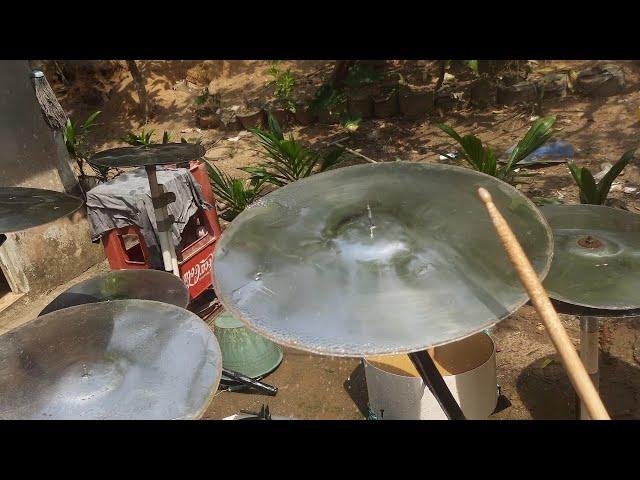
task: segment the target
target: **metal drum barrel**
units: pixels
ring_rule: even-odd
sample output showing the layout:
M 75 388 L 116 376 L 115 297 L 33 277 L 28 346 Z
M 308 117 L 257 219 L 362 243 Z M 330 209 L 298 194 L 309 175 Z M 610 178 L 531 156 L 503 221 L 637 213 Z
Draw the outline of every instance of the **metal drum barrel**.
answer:
M 459 404 L 467 419 L 487 419 L 495 409 L 498 398 L 495 352 L 495 346 L 490 336 L 481 332 L 465 339 L 435 348 L 433 354 L 435 363 L 454 397 Z M 406 355 L 376 356 L 364 358 L 364 364 L 370 409 L 377 418 L 393 420 L 439 419 L 446 420 L 446 416 L 433 395 L 423 382 L 407 354 Z

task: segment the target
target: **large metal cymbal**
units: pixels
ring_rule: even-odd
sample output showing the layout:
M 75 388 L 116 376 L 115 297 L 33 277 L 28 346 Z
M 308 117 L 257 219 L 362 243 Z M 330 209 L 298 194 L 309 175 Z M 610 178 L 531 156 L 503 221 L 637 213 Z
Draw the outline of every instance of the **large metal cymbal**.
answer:
M 139 269 L 135 270 L 115 270 L 91 278 L 75 285 L 62 293 L 46 306 L 40 314 L 40 316 L 65 308 L 78 305 L 114 300 L 134 299 L 151 300 L 172 304 L 184 308 L 189 304 L 189 292 L 183 281 L 173 274 L 156 270 Z
M 98 165 L 117 168 L 182 163 L 197 159 L 201 157 L 205 154 L 205 150 L 203 146 L 199 144 L 181 143 L 169 143 L 167 144 L 153 144 L 148 146 L 134 147 L 125 147 L 110 149 L 97 153 L 90 158 L 89 162 Z
M 14 232 L 45 224 L 71 214 L 82 206 L 82 200 L 60 192 L 34 188 L 12 187 L 0 187 L 0 233 L 7 233 Z
M 597 205 L 549 205 L 541 208 L 552 229 L 555 243 L 553 263 L 549 273 L 544 282 L 550 297 L 570 304 L 597 309 L 626 310 L 640 308 L 640 216 L 623 210 Z
M 272 192 L 240 214 L 223 233 L 213 261 L 215 290 L 226 309 L 257 332 L 278 343 L 317 353 L 348 356 L 407 353 L 459 340 L 498 322 L 524 304 L 528 298 L 507 258 L 482 203 L 477 199 L 477 187 L 486 187 L 513 228 L 540 277 L 544 277 L 550 265 L 552 246 L 551 230 L 535 206 L 516 189 L 492 177 L 459 167 L 394 162 L 346 167 L 308 177 Z
M 222 358 L 215 336 L 204 322 L 193 313 L 173 305 L 147 300 L 118 300 L 70 307 L 38 318 L 0 337 L 0 419 L 188 419 L 200 417 L 208 406 L 220 382 Z

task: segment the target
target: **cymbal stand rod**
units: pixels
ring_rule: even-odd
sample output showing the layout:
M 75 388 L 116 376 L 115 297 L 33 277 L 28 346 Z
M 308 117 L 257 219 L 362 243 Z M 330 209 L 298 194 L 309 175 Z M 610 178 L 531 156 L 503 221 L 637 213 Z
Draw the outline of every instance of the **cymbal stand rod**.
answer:
M 465 416 L 434 363 L 430 355 L 425 351 L 409 353 L 409 357 L 416 368 L 425 384 L 437 400 L 449 420 L 466 420 Z
M 155 214 L 159 240 L 162 253 L 165 270 L 173 273 L 178 276 L 177 259 L 170 232 L 168 228 L 168 223 L 169 217 L 166 204 L 163 205 L 163 192 L 157 180 L 156 165 L 147 165 L 145 168 L 147 175 Z
M 584 316 L 580 318 L 580 358 L 596 390 L 599 391 L 599 318 L 592 316 Z M 591 419 L 586 407 L 583 402 L 579 402 L 578 407 L 579 415 L 579 419 L 583 420 L 587 420 Z
M 251 387 L 259 391 L 264 394 L 271 396 L 275 396 L 278 392 L 278 388 L 274 386 L 267 384 L 247 376 L 235 371 L 223 368 L 223 375 L 236 381 L 247 387 Z

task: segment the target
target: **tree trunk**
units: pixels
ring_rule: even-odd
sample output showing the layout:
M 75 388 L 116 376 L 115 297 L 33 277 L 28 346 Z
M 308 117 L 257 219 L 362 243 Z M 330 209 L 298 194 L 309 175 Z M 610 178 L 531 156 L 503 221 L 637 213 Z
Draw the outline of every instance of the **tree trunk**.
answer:
M 140 109 L 140 113 L 143 119 L 143 123 L 147 123 L 149 111 L 148 106 L 148 98 L 145 86 L 144 78 L 142 76 L 134 60 L 126 60 L 127 65 L 131 73 L 134 83 L 136 89 L 139 97 Z
M 447 60 L 439 60 L 438 63 L 439 69 L 439 73 L 437 82 L 435 88 L 436 93 L 441 87 L 443 83 L 445 75 L 446 70 L 446 66 Z
M 355 62 L 355 60 L 337 60 L 332 77 L 331 86 L 335 89 L 340 89 L 343 87 L 343 83 L 347 75 L 349 69 Z

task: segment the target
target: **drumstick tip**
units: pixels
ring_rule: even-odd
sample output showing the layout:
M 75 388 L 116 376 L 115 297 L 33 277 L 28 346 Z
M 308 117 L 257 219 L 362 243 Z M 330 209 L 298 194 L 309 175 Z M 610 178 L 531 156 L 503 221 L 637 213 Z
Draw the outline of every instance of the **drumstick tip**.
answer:
M 485 204 L 490 204 L 488 203 L 492 202 L 492 198 L 490 194 L 485 188 L 481 187 L 478 190 L 478 194 L 481 199 Z

